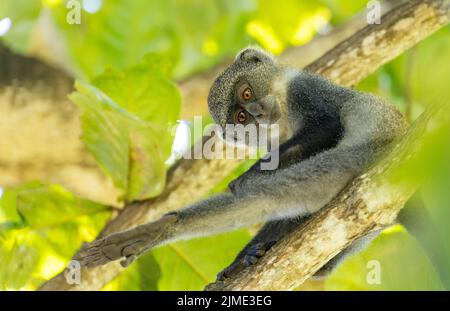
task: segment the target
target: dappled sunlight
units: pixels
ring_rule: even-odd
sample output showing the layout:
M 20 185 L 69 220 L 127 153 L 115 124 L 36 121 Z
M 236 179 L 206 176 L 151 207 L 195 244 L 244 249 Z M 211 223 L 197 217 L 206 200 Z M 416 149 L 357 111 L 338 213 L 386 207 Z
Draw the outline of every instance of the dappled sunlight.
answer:
M 0 36 L 4 36 L 10 29 L 12 25 L 12 22 L 10 18 L 9 17 L 5 17 L 1 19 L 0 20 Z
M 331 19 L 331 11 L 324 7 L 322 7 L 318 9 L 317 8 L 316 12 L 308 16 L 306 16 L 299 21 L 298 27 L 290 41 L 292 45 L 300 45 L 305 44 L 311 40 L 316 34 L 322 32 L 328 26 Z
M 268 25 L 263 22 L 257 20 L 253 20 L 246 25 L 246 29 L 247 33 L 253 37 L 266 49 L 270 51 L 275 54 L 279 54 L 284 50 L 284 45 L 276 35 L 270 25 Z
M 60 256 L 59 256 L 52 254 L 47 254 L 43 259 L 40 266 L 36 272 L 36 276 L 41 278 L 44 279 L 48 279 L 54 276 L 58 273 L 62 271 L 65 267 L 67 263 L 65 259 Z

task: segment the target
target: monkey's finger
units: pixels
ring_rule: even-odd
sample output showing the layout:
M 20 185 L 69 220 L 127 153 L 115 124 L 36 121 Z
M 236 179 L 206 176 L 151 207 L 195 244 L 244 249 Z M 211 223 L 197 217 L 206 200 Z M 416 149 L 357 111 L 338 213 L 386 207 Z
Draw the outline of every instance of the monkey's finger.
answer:
M 90 243 L 86 242 L 84 242 L 81 247 L 80 250 L 80 251 L 88 248 Z
M 104 239 L 98 239 L 96 240 L 95 240 L 87 245 L 87 249 L 100 247 L 101 245 L 105 244 L 106 240 Z
M 89 256 L 80 258 L 79 261 L 80 265 L 83 266 L 87 267 L 88 266 L 93 262 L 95 262 L 102 258 L 101 254 L 97 254 L 95 255 Z
M 132 255 L 125 258 L 125 259 L 120 262 L 121 266 L 124 267 L 124 268 L 129 266 L 137 257 L 136 255 Z
M 265 249 L 257 248 L 255 249 L 250 249 L 247 251 L 247 255 L 257 257 L 262 257 L 265 253 L 266 252 Z
M 100 256 L 103 256 L 102 250 L 101 248 L 97 248 L 95 249 L 91 249 L 81 252 L 77 256 L 78 260 L 80 259 L 85 260 L 89 258 Z
M 221 280 L 231 277 L 237 274 L 246 268 L 246 266 L 242 260 L 238 260 L 240 261 L 234 263 L 223 271 L 217 275 L 218 279 Z
M 93 256 L 94 256 L 99 253 L 97 252 L 91 252 L 81 251 L 75 255 L 73 259 L 78 261 L 82 262 Z
M 244 262 L 246 266 L 255 265 L 258 260 L 259 259 L 255 256 L 250 255 L 246 255 L 244 258 Z
M 95 260 L 88 262 L 85 266 L 89 268 L 91 268 L 103 265 L 111 261 L 107 258 L 103 256 L 104 257 L 100 257 Z
M 81 256 L 87 256 L 94 253 L 99 252 L 103 246 L 103 244 L 93 244 L 91 243 L 80 249 L 79 254 Z
M 132 244 L 123 248 L 122 252 L 122 256 L 129 257 L 127 256 L 136 255 L 142 250 L 140 243 L 135 243 L 133 244 Z
M 103 256 L 107 258 L 111 261 L 116 260 L 124 256 L 122 253 L 122 251 L 123 247 L 120 245 L 111 244 L 109 245 L 103 246 L 101 249 L 101 254 L 102 252 Z
M 103 254 L 97 254 L 93 255 L 80 258 L 79 261 L 81 265 L 85 265 L 89 263 L 97 260 L 104 256 L 101 255 Z

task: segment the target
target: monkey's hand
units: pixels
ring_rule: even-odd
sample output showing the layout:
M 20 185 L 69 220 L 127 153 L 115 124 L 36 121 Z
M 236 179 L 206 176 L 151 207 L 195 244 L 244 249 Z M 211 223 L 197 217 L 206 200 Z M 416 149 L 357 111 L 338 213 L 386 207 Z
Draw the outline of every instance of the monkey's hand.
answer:
M 120 263 L 123 267 L 129 266 L 139 255 L 164 241 L 167 237 L 170 225 L 174 224 L 178 216 L 172 215 L 167 215 L 154 222 L 153 222 L 136 227 L 130 230 L 112 234 L 89 244 L 83 248 L 75 259 L 80 261 L 81 266 L 92 267 L 99 266 L 118 259 L 125 257 Z

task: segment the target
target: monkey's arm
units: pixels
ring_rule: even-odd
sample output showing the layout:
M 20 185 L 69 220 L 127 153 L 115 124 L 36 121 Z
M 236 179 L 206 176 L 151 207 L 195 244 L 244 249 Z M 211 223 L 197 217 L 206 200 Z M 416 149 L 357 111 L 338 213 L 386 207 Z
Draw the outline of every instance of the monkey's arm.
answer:
M 319 154 L 286 169 L 280 169 L 272 172 L 270 178 L 258 177 L 248 181 L 244 184 L 246 196 L 238 197 L 231 194 L 225 194 L 217 195 L 183 209 L 164 216 L 159 220 L 146 224 L 124 232 L 114 234 L 90 244 L 81 254 L 81 263 L 88 266 L 95 266 L 124 257 L 123 265 L 127 266 L 139 255 L 147 249 L 176 240 L 217 233 L 266 221 L 279 218 L 308 215 L 318 210 L 336 195 L 360 170 L 362 165 L 367 162 L 370 153 L 365 145 L 350 147 L 337 147 Z
M 303 129 L 285 142 L 277 149 L 269 153 L 269 158 L 259 160 L 243 174 L 231 182 L 228 186 L 232 193 L 239 196 L 241 190 L 241 184 L 246 180 L 251 179 L 256 175 L 270 175 L 271 170 L 261 170 L 261 163 L 271 161 L 270 157 L 278 152 L 279 162 L 277 169 L 282 169 L 287 168 L 294 164 L 304 160 L 322 151 L 335 147 L 342 134 L 341 124 L 337 118 L 322 117 L 319 122 L 324 125 L 320 127 L 314 126 L 308 126 Z
M 217 195 L 196 203 L 184 209 L 166 214 L 159 220 L 141 225 L 126 231 L 116 233 L 90 243 L 81 250 L 77 259 L 85 266 L 96 266 L 125 257 L 121 264 L 126 267 L 138 256 L 143 252 L 151 248 L 176 240 L 189 238 L 228 230 L 252 224 L 266 217 L 267 212 L 262 208 L 258 213 L 258 208 L 263 206 L 262 198 L 244 198 L 238 199 L 230 193 Z

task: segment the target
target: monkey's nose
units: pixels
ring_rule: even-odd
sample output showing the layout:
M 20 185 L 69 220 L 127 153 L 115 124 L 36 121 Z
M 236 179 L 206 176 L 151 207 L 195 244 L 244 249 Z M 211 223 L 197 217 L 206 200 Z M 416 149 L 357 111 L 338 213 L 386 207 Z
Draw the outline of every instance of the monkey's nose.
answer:
M 259 102 L 254 102 L 247 105 L 246 106 L 247 111 L 251 114 L 256 118 L 263 116 L 266 112 L 266 108 L 262 103 L 258 101 Z

